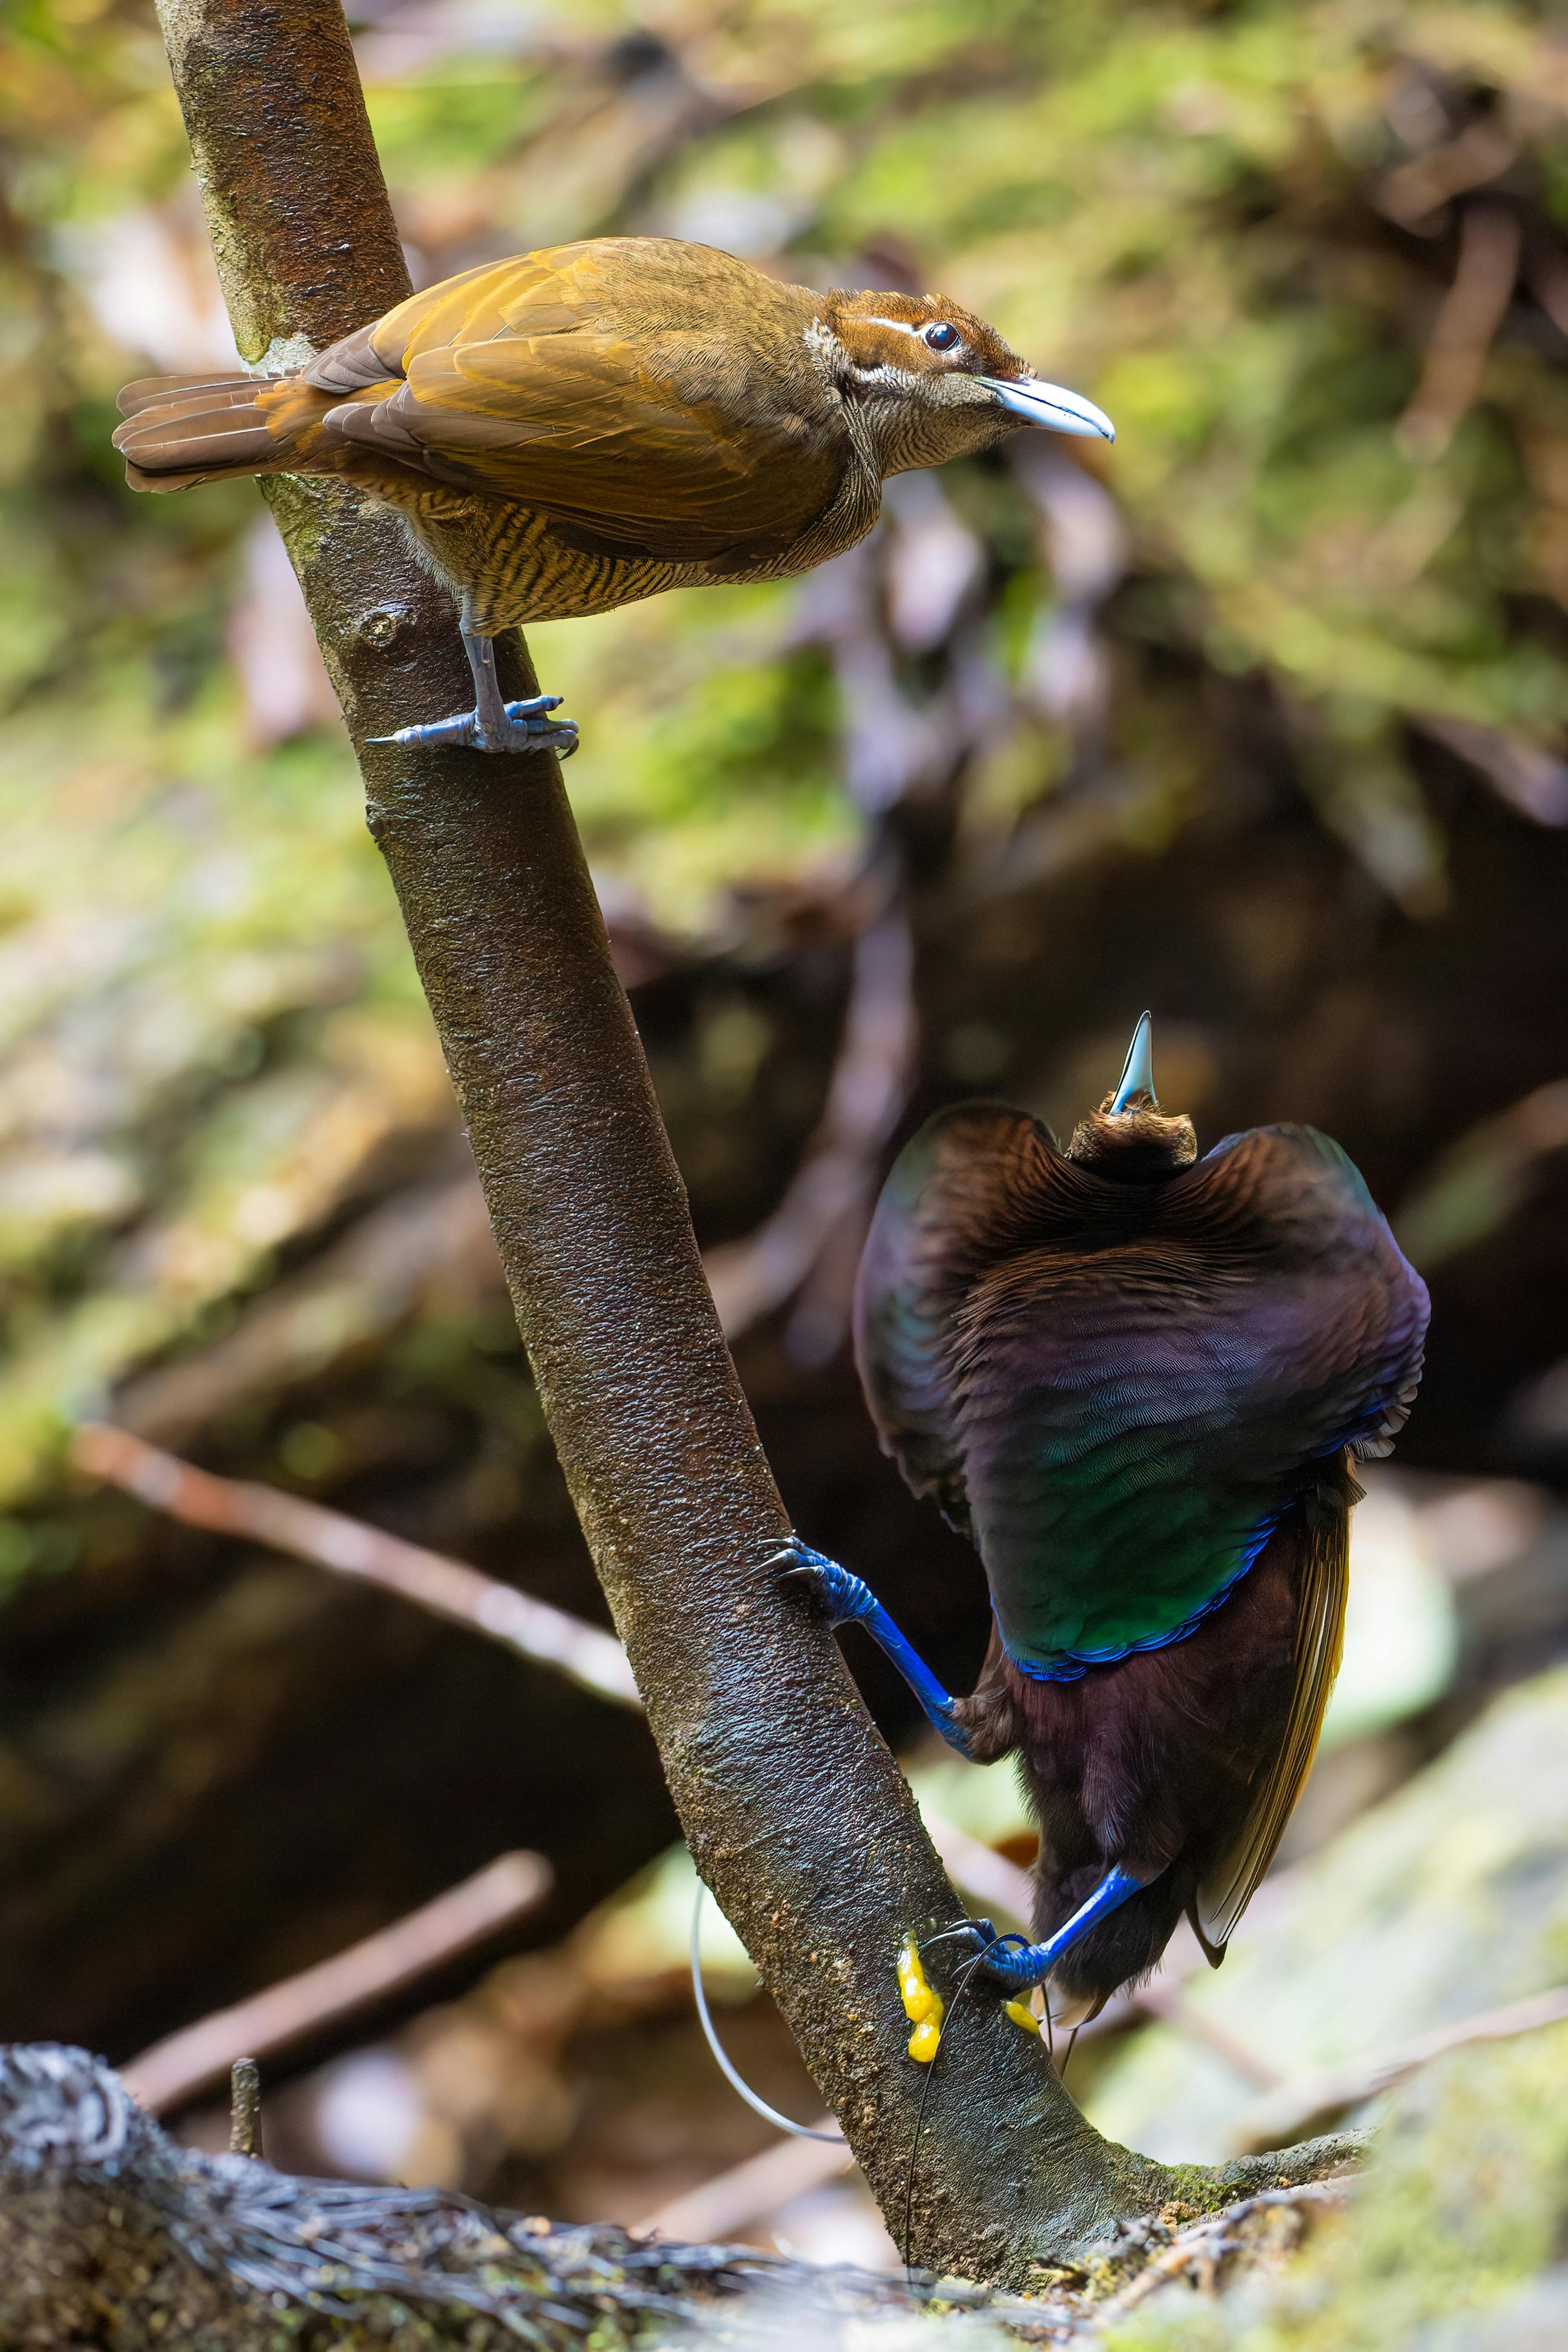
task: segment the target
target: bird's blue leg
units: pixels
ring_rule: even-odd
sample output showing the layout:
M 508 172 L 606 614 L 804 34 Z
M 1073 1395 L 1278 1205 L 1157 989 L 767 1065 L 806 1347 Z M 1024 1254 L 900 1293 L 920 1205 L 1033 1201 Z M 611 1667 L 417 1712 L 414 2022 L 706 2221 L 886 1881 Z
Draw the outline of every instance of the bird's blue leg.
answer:
M 1081 1907 L 1048 1939 L 1033 1945 L 1016 1936 L 999 1936 L 988 1920 L 973 1921 L 961 1933 L 981 1955 L 982 1969 L 1011 1991 L 1022 1992 L 1044 1981 L 1063 1956 L 1081 1936 L 1149 1882 L 1113 1866 Z
M 447 719 L 405 726 L 390 736 L 371 740 L 422 749 L 453 745 L 490 752 L 551 750 L 564 759 L 577 747 L 577 728 L 573 721 L 553 721 L 547 715 L 559 707 L 562 698 L 543 695 L 508 703 L 503 700 L 496 673 L 494 639 L 473 629 L 465 612 L 461 636 L 474 682 L 475 708 Z
M 813 1591 L 833 1625 L 860 1622 L 903 1676 L 931 1724 L 959 1754 L 973 1760 L 968 1737 L 956 1718 L 955 1703 L 863 1580 L 829 1559 L 793 1539 L 766 1564 Z

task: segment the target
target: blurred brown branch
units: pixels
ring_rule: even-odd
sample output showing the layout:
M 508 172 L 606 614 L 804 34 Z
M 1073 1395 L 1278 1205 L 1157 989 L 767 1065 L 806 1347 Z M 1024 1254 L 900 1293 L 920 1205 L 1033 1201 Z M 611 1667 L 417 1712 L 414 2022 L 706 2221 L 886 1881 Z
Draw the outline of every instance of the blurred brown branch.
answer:
M 1395 440 L 1408 458 L 1428 463 L 1441 455 L 1478 395 L 1487 354 L 1507 310 L 1517 278 L 1521 247 L 1520 224 L 1512 212 L 1495 203 L 1476 203 L 1462 215 L 1458 257 L 1453 283 L 1436 315 L 1420 382 L 1395 429 Z
M 854 2167 L 854 2156 L 846 2143 L 792 2138 L 783 2140 L 670 2200 L 647 2215 L 637 2226 L 668 2238 L 724 2242 L 790 2201 L 840 2177 Z M 812 2130 L 830 2130 L 834 2118 L 824 2116 L 811 2124 Z
M 781 1203 L 761 1227 L 744 1240 L 709 1250 L 703 1265 L 726 1335 L 734 1339 L 793 1294 L 816 1265 L 835 1226 L 868 1202 L 879 1171 L 880 1153 L 902 1112 L 913 1077 L 919 1033 L 913 991 L 913 955 L 908 914 L 896 904 L 871 924 L 857 941 L 850 998 L 826 1109 Z
M 612 1635 L 443 1555 L 270 1486 L 216 1476 L 109 1424 L 85 1423 L 73 1436 L 70 1457 L 80 1470 L 121 1487 L 144 1503 L 188 1525 L 256 1540 L 345 1576 L 362 1578 L 397 1593 L 432 1612 L 504 1644 L 532 1662 L 549 1664 L 578 1685 L 639 1711 L 642 1704 L 622 1647 Z
M 1366 2055 L 1292 2081 L 1246 2108 L 1235 2126 L 1232 2141 L 1238 2154 L 1257 2153 L 1308 2135 L 1332 2129 L 1352 2112 L 1439 2057 L 1472 2043 L 1513 2038 L 1568 2021 L 1568 1987 L 1558 1987 L 1531 1998 L 1442 2027 L 1392 2050 Z
M 1500 730 L 1470 720 L 1424 714 L 1418 722 L 1422 731 L 1440 742 L 1488 780 L 1507 804 L 1542 825 L 1568 826 L 1568 763 L 1542 748 Z
M 1494 120 L 1481 119 L 1426 153 L 1391 168 L 1373 185 L 1373 202 L 1387 217 L 1419 234 L 1435 233 L 1442 208 L 1454 198 L 1500 177 L 1519 161 L 1519 144 Z
M 238 2058 L 267 2058 L 415 1983 L 533 1910 L 550 1892 L 553 1874 L 538 1854 L 517 1853 L 501 1856 L 468 1879 L 387 1927 L 329 1958 L 157 2042 L 121 2070 L 128 2089 L 150 2115 L 178 2110 L 225 2079 Z

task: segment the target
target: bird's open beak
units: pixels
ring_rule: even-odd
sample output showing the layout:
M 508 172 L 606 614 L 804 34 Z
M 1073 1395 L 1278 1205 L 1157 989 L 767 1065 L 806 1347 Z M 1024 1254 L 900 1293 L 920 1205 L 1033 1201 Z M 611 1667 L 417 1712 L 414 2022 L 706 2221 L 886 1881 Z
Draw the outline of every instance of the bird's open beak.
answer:
M 1124 1112 L 1134 1097 L 1144 1095 L 1154 1110 L 1159 1110 L 1153 1082 L 1151 1015 L 1146 1010 L 1140 1017 L 1126 1058 L 1118 1088 L 1110 1107 L 1111 1116 Z
M 1070 436 L 1115 441 L 1115 428 L 1107 415 L 1092 403 L 1062 387 L 1030 377 L 1010 381 L 977 375 L 974 380 L 993 392 L 1007 409 L 1027 423 Z

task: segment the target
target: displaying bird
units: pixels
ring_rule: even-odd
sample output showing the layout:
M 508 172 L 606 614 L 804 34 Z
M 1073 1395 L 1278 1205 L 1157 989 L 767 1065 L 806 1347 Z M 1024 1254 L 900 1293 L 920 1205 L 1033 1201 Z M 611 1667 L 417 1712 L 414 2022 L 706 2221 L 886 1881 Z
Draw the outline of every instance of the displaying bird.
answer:
M 1073 2023 L 1154 1965 L 1184 1912 L 1214 1963 L 1269 1863 L 1310 1766 L 1341 1654 L 1355 1458 L 1387 1453 L 1416 1392 L 1428 1297 L 1346 1154 L 1310 1127 L 1270 1126 L 1225 1139 L 1199 1160 L 1192 1122 L 1158 1108 L 1145 1013 L 1117 1088 L 1058 1150 L 1037 1120 L 998 1103 L 964 1104 L 933 1118 L 901 1153 L 879 1199 L 858 1279 L 855 1349 L 880 1441 L 916 1493 L 931 1496 L 979 1549 L 994 1608 L 992 1643 L 973 1696 L 951 1698 L 858 1577 L 797 1543 L 781 1565 L 815 1590 L 834 1622 L 861 1621 L 910 1682 L 930 1718 L 960 1752 L 987 1762 L 1016 1749 L 1040 1826 L 1033 1944 L 973 1921 L 963 1933 L 989 1974 L 1015 1991 L 1044 1982 L 1052 2018 Z
M 414 296 L 289 375 L 160 376 L 126 386 L 115 440 L 135 488 L 169 491 L 230 475 L 291 473 L 340 476 L 394 508 L 458 599 L 476 697 L 472 711 L 403 728 L 390 740 L 490 751 L 574 747 L 575 727 L 551 718 L 559 697 L 504 705 L 496 677 L 492 640 L 507 626 L 604 612 L 679 585 L 759 581 L 801 572 L 852 546 L 874 526 L 885 478 L 989 446 L 1022 423 L 1113 440 L 1111 424 L 1091 403 L 1037 378 L 989 326 L 944 297 L 827 292 L 781 282 L 719 249 L 666 238 L 594 238 L 478 268 Z

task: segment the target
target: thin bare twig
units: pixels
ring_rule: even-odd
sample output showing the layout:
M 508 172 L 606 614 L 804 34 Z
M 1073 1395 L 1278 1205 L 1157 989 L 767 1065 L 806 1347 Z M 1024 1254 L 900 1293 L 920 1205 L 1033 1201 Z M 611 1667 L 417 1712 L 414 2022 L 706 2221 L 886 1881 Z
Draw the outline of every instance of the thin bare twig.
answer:
M 394 1591 L 430 1612 L 505 1644 L 532 1662 L 550 1665 L 575 1683 L 623 1706 L 641 1709 L 641 1701 L 621 1645 L 612 1635 L 451 1559 L 265 1485 L 215 1476 L 117 1428 L 89 1422 L 77 1429 L 70 1452 L 76 1466 L 188 1525 L 258 1541 L 342 1575 L 359 1577 Z
M 542 1856 L 520 1851 L 506 1855 L 399 1921 L 330 1958 L 151 2046 L 122 2069 L 122 2080 L 145 2111 L 153 2116 L 177 2110 L 226 2079 L 241 2058 L 268 2057 L 410 1985 L 525 1916 L 547 1896 L 554 1876 Z
M 230 2152 L 258 2160 L 263 2158 L 259 2069 L 254 2058 L 247 2056 L 235 2059 L 230 2069 Z
M 1486 357 L 1510 300 L 1518 275 L 1521 236 L 1518 218 L 1502 205 L 1489 203 L 1472 205 L 1463 215 L 1455 278 L 1436 316 L 1420 383 L 1395 428 L 1395 438 L 1405 456 L 1427 463 L 1441 456 L 1478 394 Z
M 1478 2042 L 1513 2038 L 1568 2021 L 1568 1987 L 1558 1987 L 1523 2000 L 1436 2029 L 1391 2050 L 1369 2054 L 1297 2079 L 1245 2109 L 1233 2126 L 1232 2142 L 1238 2154 L 1262 2153 L 1334 2128 L 1348 2114 L 1450 2051 Z
M 896 905 L 865 929 L 856 946 L 852 988 L 826 1106 L 798 1169 L 779 1205 L 759 1228 L 745 1239 L 707 1251 L 703 1264 L 725 1333 L 733 1339 L 799 1289 L 838 1222 L 868 1198 L 881 1149 L 898 1122 L 911 1082 L 918 1034 L 912 983 L 912 947 L 907 913 Z
M 854 2168 L 854 2156 L 847 2144 L 794 2138 L 783 2140 L 661 2205 L 635 2226 L 672 2240 L 721 2243 L 779 2208 Z M 814 2128 L 832 2129 L 833 2118 L 825 2115 Z

